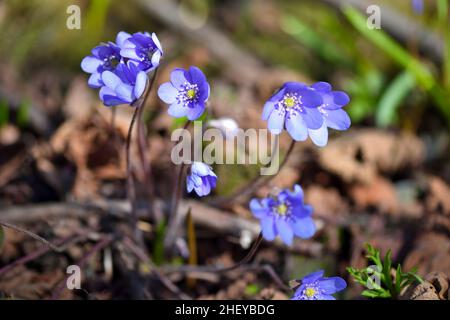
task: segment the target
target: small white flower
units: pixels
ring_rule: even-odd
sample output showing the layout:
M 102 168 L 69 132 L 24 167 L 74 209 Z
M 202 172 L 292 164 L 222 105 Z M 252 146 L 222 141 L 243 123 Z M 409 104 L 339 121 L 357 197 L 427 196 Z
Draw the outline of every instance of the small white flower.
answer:
M 238 133 L 239 127 L 237 123 L 234 119 L 225 117 L 213 120 L 208 121 L 207 126 L 212 127 L 219 129 L 222 133 L 226 139 L 233 139 Z

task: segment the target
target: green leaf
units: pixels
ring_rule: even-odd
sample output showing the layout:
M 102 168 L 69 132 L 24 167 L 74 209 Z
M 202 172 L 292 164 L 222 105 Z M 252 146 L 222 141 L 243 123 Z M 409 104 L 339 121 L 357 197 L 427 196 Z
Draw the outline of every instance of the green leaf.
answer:
M 415 79 L 409 72 L 405 71 L 400 74 L 391 82 L 389 86 L 385 91 L 379 102 L 377 107 L 376 118 L 376 123 L 380 126 L 385 127 L 391 124 L 395 121 L 396 117 L 396 112 L 398 108 L 401 103 L 406 97 L 410 91 L 412 91 L 416 84 Z
M 0 100 L 0 127 L 1 127 L 7 124 L 9 120 L 9 111 L 8 102 L 5 100 Z
M 18 126 L 22 128 L 26 126 L 28 124 L 29 120 L 29 115 L 30 103 L 29 103 L 26 101 L 22 101 L 22 102 L 19 106 L 17 112 L 17 122 Z
M 420 85 L 427 90 L 432 88 L 435 84 L 435 80 L 429 69 L 394 40 L 381 29 L 371 29 L 367 28 L 365 16 L 351 6 L 347 5 L 343 10 L 344 14 L 353 26 L 370 41 L 376 45 L 400 65 L 410 72 L 417 80 Z
M 163 263 L 164 259 L 164 237 L 166 229 L 166 223 L 163 219 L 157 226 L 155 232 L 155 238 L 153 248 L 153 258 L 154 262 L 156 265 L 160 265 Z
M 248 284 L 246 288 L 245 289 L 245 295 L 252 297 L 259 293 L 259 292 L 261 289 L 259 285 L 257 284 Z
M 291 15 L 283 15 L 281 22 L 281 26 L 284 31 L 299 42 L 312 50 L 325 60 L 341 65 L 350 66 L 351 64 L 348 58 L 344 56 L 342 52 L 333 44 L 328 41 L 324 41 L 323 37 L 312 28 L 295 17 Z

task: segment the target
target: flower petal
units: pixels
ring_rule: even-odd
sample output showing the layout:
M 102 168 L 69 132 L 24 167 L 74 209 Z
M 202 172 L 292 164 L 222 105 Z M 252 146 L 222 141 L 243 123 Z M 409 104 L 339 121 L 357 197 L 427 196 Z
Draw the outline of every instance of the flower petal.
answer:
M 322 277 L 324 273 L 324 270 L 320 270 L 309 274 L 302 278 L 302 283 L 312 283 L 316 281 Z
M 336 104 L 342 107 L 343 106 L 347 105 L 350 101 L 350 99 L 348 95 L 345 92 L 341 91 L 333 91 L 332 94 L 335 105 Z
M 135 98 L 135 99 L 139 99 L 141 97 L 145 90 L 147 83 L 147 74 L 143 71 L 141 71 L 137 74 L 135 86 L 133 91 Z
M 187 113 L 187 108 L 182 105 L 175 102 L 170 105 L 168 110 L 167 111 L 172 117 L 177 118 L 185 117 Z
M 283 109 L 279 110 L 274 109 L 270 116 L 268 120 L 268 128 L 271 132 L 273 134 L 280 134 L 284 126 L 285 118 L 285 113 Z
M 285 244 L 290 245 L 288 246 L 292 245 L 293 241 L 294 234 L 292 229 L 290 225 L 283 219 L 277 219 L 275 222 L 278 233 Z
M 322 280 L 320 280 L 318 286 L 322 289 L 323 293 L 328 294 L 333 294 L 339 291 L 344 290 L 347 286 L 346 281 L 339 277 L 329 277 L 331 278 L 326 278 Z
M 126 103 L 126 102 L 117 97 L 116 93 L 111 89 L 105 86 L 104 86 L 100 89 L 99 94 L 100 98 L 106 106 L 113 106 Z
M 102 65 L 103 62 L 100 60 L 96 58 L 91 56 L 87 56 L 82 60 L 81 65 L 82 70 L 87 73 L 92 73 L 97 72 L 98 67 Z
M 163 50 L 160 42 L 158 38 L 155 33 L 152 33 L 151 37 L 154 43 L 159 50 L 161 55 L 163 52 Z
M 211 173 L 213 173 L 210 166 L 202 162 L 194 161 L 191 166 L 191 170 L 193 174 L 200 176 L 206 176 L 210 174 Z
M 274 240 L 276 236 L 276 232 L 274 223 L 273 218 L 266 218 L 260 220 L 261 225 L 261 229 L 264 239 L 266 239 L 268 241 L 272 241 Z
M 116 75 L 113 73 L 109 71 L 104 71 L 102 74 L 102 80 L 106 86 L 112 89 L 115 89 L 118 85 L 122 83 L 121 79 Z
M 123 47 L 126 40 L 132 36 L 129 33 L 122 31 L 118 33 L 116 37 L 116 44 L 121 48 Z
M 178 90 L 169 82 L 165 83 L 164 83 L 159 87 L 158 91 L 158 95 L 160 99 L 166 103 L 171 104 L 176 101 L 176 97 L 178 94 Z
M 306 125 L 306 124 L 300 114 L 297 113 L 296 115 L 292 115 L 286 119 L 286 129 L 291 136 L 295 141 L 303 141 L 307 139 L 308 135 L 308 131 Z
M 179 69 L 175 69 L 171 72 L 170 79 L 170 80 L 173 86 L 177 89 L 182 89 L 182 86 L 186 83 L 188 82 L 185 76 L 185 72 L 183 69 L 177 68 Z
M 153 69 L 159 66 L 160 61 L 161 57 L 162 56 L 161 51 L 158 50 L 154 52 L 151 59 L 152 66 L 152 70 Z
M 308 129 L 308 132 L 310 137 L 314 144 L 320 147 L 324 147 L 327 143 L 328 139 L 328 132 L 326 122 L 324 122 L 324 124 L 319 129 L 315 130 Z
M 261 219 L 269 216 L 270 212 L 270 210 L 266 205 L 265 207 L 263 202 L 258 200 L 259 199 L 252 199 L 250 202 L 249 206 L 254 217 Z
M 295 235 L 303 239 L 307 239 L 312 237 L 314 235 L 316 228 L 313 219 L 309 217 L 305 217 L 307 218 L 298 219 L 298 218 L 294 220 L 296 221 L 292 223 L 292 227 Z
M 190 83 L 197 84 L 198 86 L 202 86 L 205 81 L 206 83 L 206 78 L 204 74 L 198 67 L 192 66 L 191 66 L 188 71 L 186 77 L 187 75 L 187 78 Z
M 133 94 L 132 96 L 133 87 L 129 85 L 124 84 L 120 84 L 115 88 L 114 92 L 115 91 L 117 95 L 120 99 L 129 103 L 133 102 Z
M 92 88 L 99 88 L 103 86 L 104 84 L 102 80 L 101 79 L 101 73 L 95 72 L 96 73 L 92 73 L 88 80 L 88 85 Z
M 328 92 L 332 90 L 332 86 L 328 83 L 326 82 L 315 82 L 311 87 L 317 91 Z
M 323 116 L 322 115 L 318 109 L 308 108 L 303 108 L 301 114 L 302 117 L 305 122 L 308 129 L 319 129 L 322 125 L 324 122 Z
M 177 118 L 181 117 L 185 117 L 187 113 L 187 108 L 182 105 L 175 102 L 170 105 L 167 113 L 173 117 Z
M 126 58 L 127 58 L 139 61 L 140 59 L 136 52 L 137 51 L 133 48 L 129 48 L 128 46 L 129 44 L 129 40 L 126 40 L 124 44 L 124 49 L 123 47 L 120 51 L 120 55 Z
M 307 108 L 316 108 L 322 104 L 323 103 L 322 96 L 315 91 L 310 89 L 303 89 L 305 90 L 301 90 L 300 94 L 301 98 L 301 104 Z
M 338 130 L 346 130 L 350 127 L 351 123 L 351 121 L 348 115 L 345 111 L 341 109 L 336 109 L 338 110 L 327 110 L 326 113 L 326 122 L 327 126 L 333 129 Z
M 274 110 L 275 102 L 268 100 L 265 104 L 263 108 L 262 116 L 262 120 L 268 120 L 269 117 L 272 111 Z
M 186 107 L 187 111 L 186 116 L 187 114 L 188 119 L 192 121 L 198 119 L 203 113 L 205 109 L 205 107 L 204 103 L 196 103 L 193 108 Z

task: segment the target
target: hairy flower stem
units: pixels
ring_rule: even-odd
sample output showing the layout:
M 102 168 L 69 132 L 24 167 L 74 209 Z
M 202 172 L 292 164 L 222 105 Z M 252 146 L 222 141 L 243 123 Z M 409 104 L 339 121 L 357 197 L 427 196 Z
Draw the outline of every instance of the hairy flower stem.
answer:
M 182 194 L 181 194 L 185 164 L 181 163 L 178 168 L 176 179 L 174 185 L 174 190 L 171 201 L 170 205 L 169 216 L 169 221 L 167 229 L 166 236 L 164 242 L 164 246 L 169 249 L 174 244 L 178 227 L 181 221 L 180 216 L 178 213 L 178 207 L 180 199 Z M 190 125 L 191 121 L 187 121 L 183 128 L 184 130 L 188 129 L 189 125 Z
M 136 194 L 132 171 L 130 151 L 132 134 L 134 126 L 139 110 L 138 108 L 135 108 L 130 124 L 127 136 L 126 145 L 126 154 L 127 176 L 127 181 L 126 186 L 127 192 L 127 196 L 131 203 L 132 225 L 134 230 L 136 226 L 138 219 L 135 206 Z
M 152 90 L 157 74 L 158 69 L 156 69 L 151 79 L 147 89 L 145 93 L 141 103 L 139 106 L 139 112 L 137 117 L 138 145 L 138 150 L 142 168 L 144 173 L 144 179 L 150 198 L 150 202 L 153 203 L 154 195 L 153 183 L 151 181 L 151 166 L 149 161 L 147 155 L 146 151 L 148 146 L 145 137 L 145 129 L 143 116 L 144 114 L 144 109 L 148 98 Z
M 280 172 L 287 162 L 294 148 L 296 140 L 292 140 L 287 152 L 282 162 L 279 166 L 277 173 L 273 175 L 263 176 L 261 175 L 255 178 L 248 184 L 240 188 L 230 196 L 222 197 L 215 200 L 211 201 L 211 204 L 220 207 L 227 207 L 239 198 L 244 197 L 250 195 L 263 185 L 268 183 Z M 274 159 L 274 155 L 276 154 L 275 148 L 273 148 L 270 161 L 269 168 L 272 163 Z M 277 145 L 277 141 L 273 146 Z
M 258 236 L 254 242 L 248 253 L 244 258 L 234 265 L 226 268 L 220 269 L 217 270 L 218 273 L 228 272 L 237 269 L 243 265 L 244 265 L 251 261 L 251 260 L 254 256 L 256 254 L 257 250 L 263 239 L 263 236 L 261 231 Z

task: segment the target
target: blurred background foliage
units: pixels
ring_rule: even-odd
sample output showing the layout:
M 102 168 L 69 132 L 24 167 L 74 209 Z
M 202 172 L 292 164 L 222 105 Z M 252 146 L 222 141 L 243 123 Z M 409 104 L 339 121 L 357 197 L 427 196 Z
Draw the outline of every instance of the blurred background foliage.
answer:
M 383 30 L 369 30 L 366 26 L 366 16 L 351 7 L 343 7 L 339 13 L 320 1 L 303 1 L 289 0 L 273 2 L 269 5 L 261 1 L 207 0 L 187 0 L 179 2 L 182 6 L 211 22 L 228 33 L 234 40 L 269 64 L 295 70 L 308 76 L 312 80 L 329 81 L 348 91 L 353 100 L 348 109 L 354 123 L 384 127 L 392 126 L 411 131 L 436 128 L 436 122 L 448 128 L 450 121 L 450 58 L 448 0 L 425 1 L 425 11 L 421 13 L 414 12 L 410 1 L 378 1 L 390 6 L 424 26 L 446 41 L 443 63 L 437 64 L 419 53 L 417 49 L 417 39 L 410 39 L 407 46 L 400 44 Z M 134 3 L 114 0 L 26 0 L 5 0 L 0 3 L 0 59 L 16 65 L 25 80 L 30 71 L 50 67 L 70 73 L 80 73 L 79 63 L 92 47 L 103 39 L 113 39 L 117 31 L 159 30 L 162 26 L 151 19 Z M 79 4 L 82 14 L 82 30 L 69 30 L 65 27 L 68 14 L 62 14 L 70 4 Z

